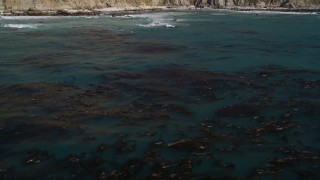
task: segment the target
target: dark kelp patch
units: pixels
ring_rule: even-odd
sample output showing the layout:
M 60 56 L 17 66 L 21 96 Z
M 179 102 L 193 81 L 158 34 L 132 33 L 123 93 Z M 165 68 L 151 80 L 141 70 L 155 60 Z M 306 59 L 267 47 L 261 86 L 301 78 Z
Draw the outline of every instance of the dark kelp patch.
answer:
M 256 107 L 254 106 L 243 104 L 238 104 L 234 105 L 230 105 L 218 110 L 217 113 L 218 116 L 225 117 L 241 118 L 242 117 L 253 117 L 258 115 L 259 113 Z
M 315 145 L 320 139 L 313 133 L 320 129 L 315 120 L 319 115 L 319 97 L 317 76 L 320 72 L 299 70 L 291 70 L 280 67 L 262 67 L 244 72 L 228 73 L 194 70 L 176 66 L 172 68 L 158 68 L 135 72 L 119 71 L 115 72 L 103 71 L 101 82 L 82 88 L 73 85 L 54 83 L 40 83 L 18 84 L 0 88 L 0 110 L 1 114 L 0 129 L 0 138 L 4 151 L 1 157 L 1 162 L 18 159 L 21 166 L 14 167 L 1 165 L 0 177 L 32 178 L 39 174 L 46 179 L 63 177 L 109 179 L 134 178 L 158 179 L 219 178 L 236 178 L 238 169 L 243 162 L 241 158 L 228 159 L 224 157 L 248 156 L 252 153 L 258 153 L 262 158 L 256 167 L 246 170 L 240 178 L 285 178 L 288 173 L 298 177 L 307 176 L 313 179 L 320 177 L 316 167 L 319 166 L 319 152 Z M 63 142 L 77 138 L 77 143 L 90 148 L 58 156 L 54 154 L 52 149 L 44 150 L 38 147 L 17 148 L 16 144 L 33 141 L 35 144 Z M 25 171 L 31 172 L 28 177 L 21 173 Z M 12 152 L 13 146 L 17 150 Z
M 183 50 L 183 48 L 179 46 L 175 46 L 167 44 L 160 44 L 150 43 L 146 43 L 144 44 L 139 44 L 135 46 L 132 50 L 129 50 L 129 53 L 138 54 L 155 54 L 155 55 L 171 53 L 175 53 L 179 51 Z M 126 53 L 128 53 L 127 51 Z

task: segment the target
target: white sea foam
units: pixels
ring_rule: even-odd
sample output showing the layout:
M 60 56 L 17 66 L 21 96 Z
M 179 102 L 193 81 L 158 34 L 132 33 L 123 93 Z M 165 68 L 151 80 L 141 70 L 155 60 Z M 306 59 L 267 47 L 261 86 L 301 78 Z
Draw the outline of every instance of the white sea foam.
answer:
M 149 13 L 132 15 L 132 17 L 138 18 L 142 18 L 146 19 L 149 23 L 143 24 L 138 24 L 139 26 L 144 27 L 159 27 L 174 28 L 178 25 L 180 20 L 179 17 L 180 16 L 186 13 L 177 12 L 169 13 L 171 12 L 167 12 L 165 13 Z
M 100 17 L 98 16 L 79 16 L 82 17 L 89 19 L 96 19 Z
M 44 19 L 53 18 L 57 18 L 57 16 L 3 16 L 0 18 L 10 20 L 28 20 L 32 19 L 30 20 L 35 19 Z
M 258 11 L 238 11 L 239 13 L 250 14 L 263 14 L 278 15 L 316 15 L 319 13 L 315 12 L 291 12 L 275 11 L 262 11 L 256 10 Z
M 4 24 L 3 27 L 8 28 L 17 28 L 18 29 L 29 28 L 33 29 L 38 27 L 40 25 L 34 24 Z
M 175 26 L 170 24 L 157 22 L 151 22 L 153 23 L 145 24 L 138 24 L 139 26 L 144 27 L 161 27 L 174 28 Z
M 222 13 L 212 13 L 212 15 L 217 16 L 223 16 L 227 14 Z
M 121 16 L 116 16 L 116 18 L 131 18 L 135 16 L 130 15 L 123 15 Z
M 175 26 L 170 24 L 166 24 L 165 27 L 170 28 L 174 28 Z

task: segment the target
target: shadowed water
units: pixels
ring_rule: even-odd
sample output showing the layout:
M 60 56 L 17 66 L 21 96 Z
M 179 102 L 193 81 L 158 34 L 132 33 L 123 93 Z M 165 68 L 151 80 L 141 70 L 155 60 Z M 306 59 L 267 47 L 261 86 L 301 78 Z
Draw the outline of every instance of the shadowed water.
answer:
M 252 178 L 267 179 L 318 179 L 320 160 L 319 132 L 320 84 L 320 16 L 315 14 L 252 14 L 221 11 L 181 11 L 138 14 L 121 17 L 2 17 L 0 21 L 0 179 L 19 179 L 23 178 L 40 179 L 188 179 L 192 178 L 201 179 L 211 178 L 222 179 Z

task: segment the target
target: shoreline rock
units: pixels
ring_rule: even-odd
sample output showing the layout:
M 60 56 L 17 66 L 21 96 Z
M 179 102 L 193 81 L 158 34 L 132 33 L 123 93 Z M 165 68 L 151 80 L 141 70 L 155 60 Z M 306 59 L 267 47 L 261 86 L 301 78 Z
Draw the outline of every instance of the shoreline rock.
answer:
M 263 8 L 247 7 L 234 7 L 230 8 L 226 8 L 233 11 L 261 11 L 278 12 L 310 12 L 320 12 L 320 8 L 283 8 L 279 7 Z
M 258 8 L 260 7 L 242 6 L 220 7 L 219 8 L 215 7 L 204 7 L 198 8 L 194 6 L 143 6 L 139 7 L 124 7 L 126 8 L 118 7 L 113 7 L 97 9 L 83 9 L 79 10 L 73 9 L 46 10 L 31 9 L 31 8 L 25 11 L 20 10 L 0 10 L 0 16 L 90 16 L 109 15 L 113 17 L 119 16 L 123 16 L 132 14 L 136 14 L 148 12 L 170 11 L 189 10 L 223 10 L 239 12 L 252 12 L 256 11 L 275 12 L 286 12 L 309 13 L 316 13 L 320 14 L 320 7 L 314 8 L 290 8 L 276 7 Z

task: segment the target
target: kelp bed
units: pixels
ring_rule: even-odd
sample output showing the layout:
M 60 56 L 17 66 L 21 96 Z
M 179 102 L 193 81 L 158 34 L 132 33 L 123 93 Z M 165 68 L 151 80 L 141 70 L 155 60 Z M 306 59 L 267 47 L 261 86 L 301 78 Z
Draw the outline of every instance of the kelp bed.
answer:
M 151 69 L 138 72 L 110 72 L 101 70 L 100 82 L 85 87 L 64 83 L 25 83 L 9 85 L 0 89 L 0 151 L 0 179 L 28 178 L 45 179 L 175 179 L 203 179 L 207 178 L 222 179 L 252 178 L 257 179 L 320 179 L 319 167 L 320 163 L 320 122 L 320 88 L 319 71 L 288 69 L 278 66 L 265 66 L 243 72 L 223 73 L 195 70 L 177 67 Z

